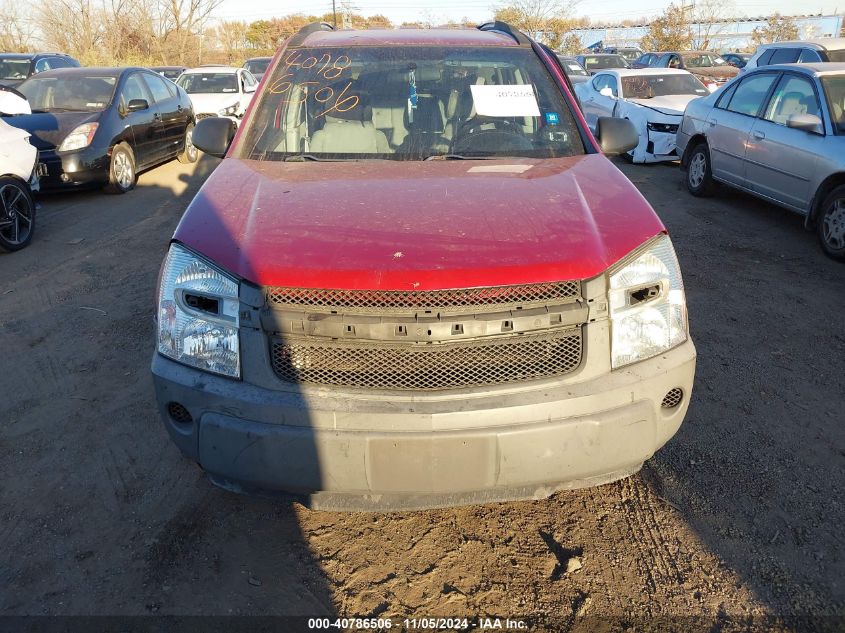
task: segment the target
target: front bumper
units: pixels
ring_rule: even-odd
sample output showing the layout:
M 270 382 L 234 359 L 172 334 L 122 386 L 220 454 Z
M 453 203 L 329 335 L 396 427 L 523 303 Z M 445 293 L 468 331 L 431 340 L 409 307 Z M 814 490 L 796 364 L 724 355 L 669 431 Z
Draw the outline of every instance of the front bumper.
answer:
M 156 354 L 151 362 L 157 398 L 167 430 L 184 455 L 197 461 L 218 485 L 238 491 L 286 491 L 305 495 L 304 503 L 314 508 L 340 510 L 377 510 L 414 509 L 529 498 L 544 498 L 558 490 L 600 484 L 632 474 L 677 431 L 687 410 L 695 367 L 695 348 L 690 340 L 669 352 L 622 369 L 578 381 L 545 381 L 532 386 L 455 395 L 444 393 L 390 398 L 287 385 L 289 390 L 271 389 L 211 375 L 182 365 Z M 665 396 L 675 387 L 684 391 L 682 401 L 672 409 L 660 406 Z M 178 403 L 192 415 L 189 423 L 173 419 L 171 403 Z
M 54 150 L 39 150 L 36 171 L 42 191 L 60 189 L 104 185 L 108 183 L 110 163 L 110 158 L 107 151 L 93 148 L 87 148 L 83 150 L 59 153 Z

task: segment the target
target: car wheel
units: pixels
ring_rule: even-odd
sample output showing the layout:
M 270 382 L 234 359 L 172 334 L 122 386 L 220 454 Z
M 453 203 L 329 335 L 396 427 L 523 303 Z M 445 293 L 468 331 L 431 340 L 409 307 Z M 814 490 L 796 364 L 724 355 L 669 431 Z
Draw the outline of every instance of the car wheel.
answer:
M 687 167 L 686 181 L 689 192 L 695 196 L 704 197 L 712 195 L 714 190 L 715 184 L 712 178 L 710 158 L 708 147 L 706 143 L 700 143 L 692 151 Z
M 830 193 L 823 202 L 817 224 L 818 235 L 821 242 L 822 248 L 827 255 L 835 259 L 845 259 L 845 186 L 839 186 Z
M 23 182 L 11 177 L 1 177 L 0 182 L 0 249 L 8 251 L 17 251 L 28 245 L 33 237 L 36 210 L 29 187 Z
M 122 194 L 127 192 L 135 186 L 136 178 L 136 168 L 134 155 L 130 147 L 124 143 L 120 143 L 113 148 L 110 165 L 109 176 L 109 183 L 107 186 L 107 190 L 112 193 Z
M 192 136 L 195 124 L 189 123 L 185 131 L 184 146 L 183 151 L 177 156 L 178 162 L 187 164 L 197 162 L 199 152 L 192 142 Z

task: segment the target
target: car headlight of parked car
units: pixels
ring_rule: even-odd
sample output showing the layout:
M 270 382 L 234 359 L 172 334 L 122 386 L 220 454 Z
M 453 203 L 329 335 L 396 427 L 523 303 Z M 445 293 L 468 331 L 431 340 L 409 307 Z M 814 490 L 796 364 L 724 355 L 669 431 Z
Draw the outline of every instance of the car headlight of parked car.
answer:
M 610 274 L 609 295 L 612 334 L 611 355 L 612 365 L 614 369 L 655 356 L 684 342 L 687 338 L 688 324 L 684 288 L 679 265 L 671 240 L 667 235 L 661 235 L 646 248 L 625 261 Z
M 238 281 L 181 245 L 173 243 L 170 248 L 161 272 L 158 300 L 157 346 L 159 353 L 179 362 L 204 370 L 236 378 L 240 378 L 239 329 L 239 286 Z
M 58 148 L 58 151 L 70 151 L 84 148 L 90 145 L 98 128 L 98 123 L 92 122 L 79 125 L 66 137 Z
M 648 122 L 647 127 L 649 131 L 657 132 L 672 133 L 676 133 L 679 126 L 678 124 L 670 124 L 664 123 Z
M 235 103 L 218 111 L 218 115 L 223 116 L 235 116 L 237 112 L 239 104 Z

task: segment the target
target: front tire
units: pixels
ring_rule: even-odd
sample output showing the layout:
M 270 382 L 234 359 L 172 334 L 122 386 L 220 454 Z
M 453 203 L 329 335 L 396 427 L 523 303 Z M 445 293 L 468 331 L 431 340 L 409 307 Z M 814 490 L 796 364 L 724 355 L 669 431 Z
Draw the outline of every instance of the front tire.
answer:
M 20 250 L 25 247 L 31 242 L 34 232 L 36 208 L 28 185 L 15 178 L 7 176 L 0 178 L 0 249 L 11 252 Z
M 113 148 L 112 153 L 109 172 L 109 183 L 106 188 L 110 193 L 121 194 L 125 193 L 134 188 L 137 178 L 134 154 L 129 146 L 125 143 L 120 143 Z
M 697 145 L 692 151 L 687 167 L 686 180 L 687 188 L 692 195 L 699 197 L 707 197 L 713 194 L 715 187 L 715 183 L 712 178 L 711 164 L 709 150 L 707 144 L 702 142 Z
M 839 260 L 845 260 L 845 185 L 836 188 L 824 199 L 817 222 L 817 230 L 823 251 L 832 258 Z
M 195 163 L 198 159 L 199 153 L 198 149 L 193 144 L 192 139 L 192 135 L 194 128 L 194 123 L 189 123 L 185 130 L 184 146 L 183 151 L 178 155 L 177 159 L 180 163 L 187 164 Z

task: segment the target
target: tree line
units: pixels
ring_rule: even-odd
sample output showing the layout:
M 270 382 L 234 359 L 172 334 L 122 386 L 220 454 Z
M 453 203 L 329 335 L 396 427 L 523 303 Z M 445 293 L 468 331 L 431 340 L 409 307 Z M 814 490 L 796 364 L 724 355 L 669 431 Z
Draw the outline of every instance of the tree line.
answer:
M 448 26 L 476 26 L 467 19 L 440 25 L 432 19 L 395 24 L 384 15 L 363 16 L 353 12 L 317 15 L 296 14 L 256 21 L 233 20 L 213 21 L 213 13 L 224 0 L 41 0 L 37 3 L 25 3 L 18 0 L 0 0 L 0 50 L 7 52 L 52 49 L 72 55 L 86 65 L 171 65 L 194 66 L 203 63 L 239 63 L 249 57 L 271 55 L 282 42 L 310 22 L 323 21 L 357 29 Z M 651 20 L 648 32 L 639 44 L 647 50 L 709 49 L 733 9 L 732 0 L 700 0 L 691 6 L 672 5 L 660 16 Z M 579 0 L 511 0 L 495 10 L 494 19 L 504 21 L 549 45 L 552 49 L 569 54 L 582 53 L 584 45 L 574 30 L 597 25 L 588 18 L 574 16 Z M 755 44 L 798 38 L 798 29 L 792 18 L 775 14 L 753 36 Z

